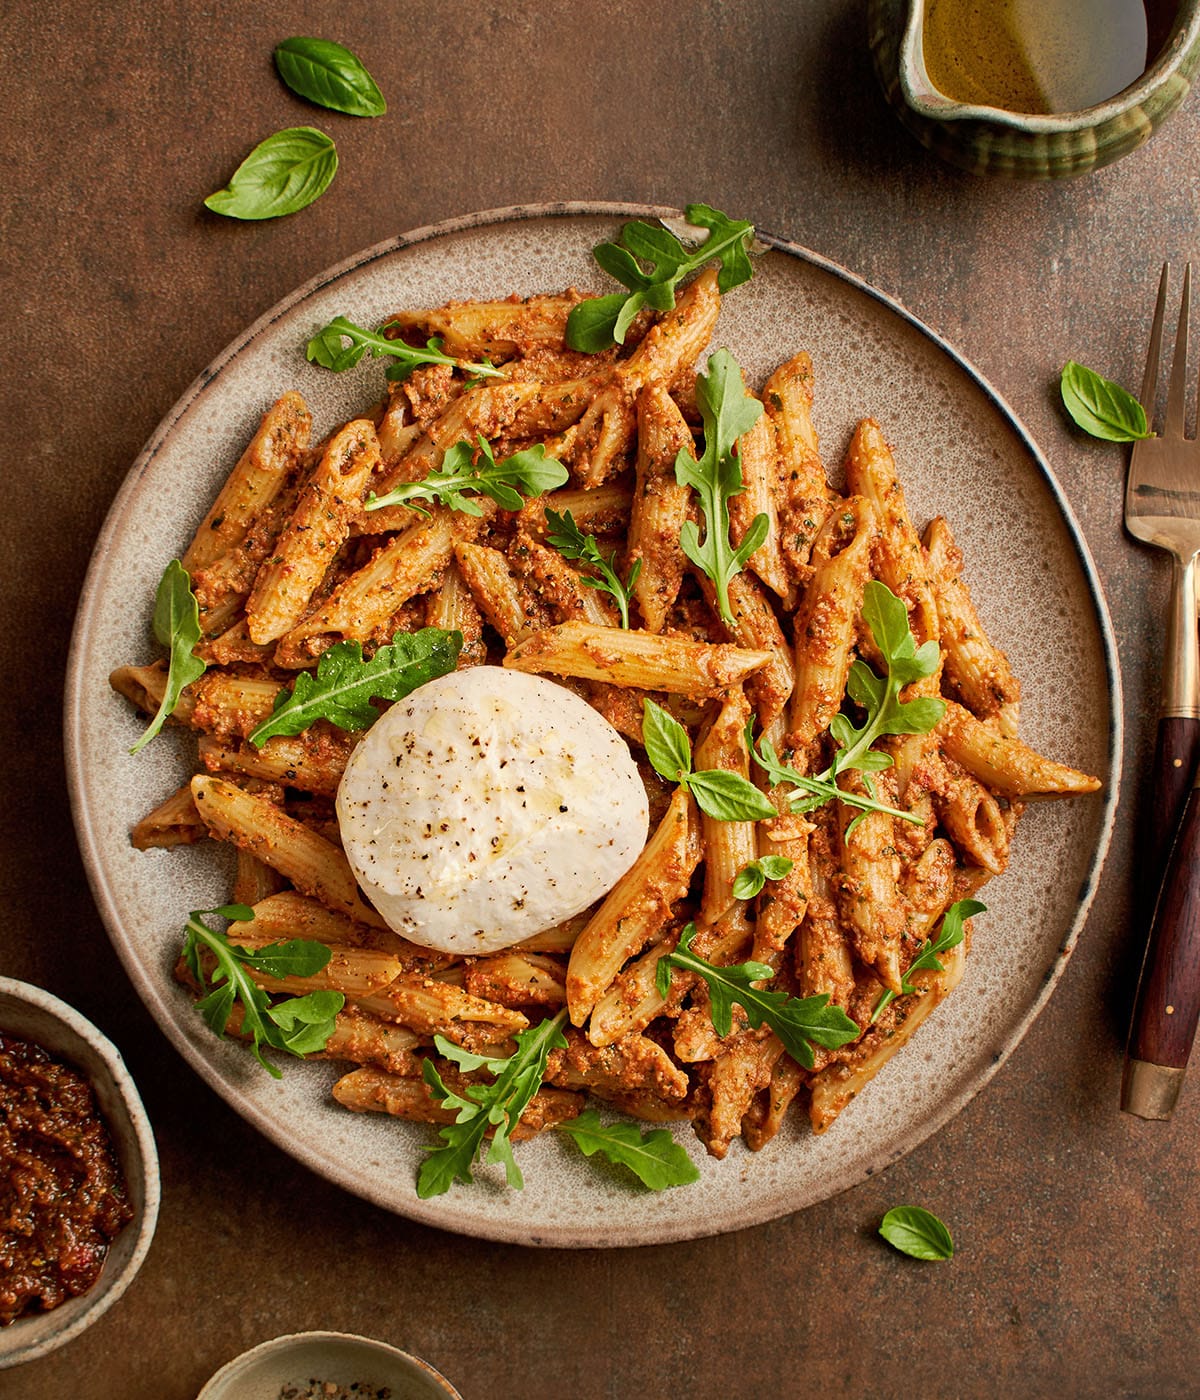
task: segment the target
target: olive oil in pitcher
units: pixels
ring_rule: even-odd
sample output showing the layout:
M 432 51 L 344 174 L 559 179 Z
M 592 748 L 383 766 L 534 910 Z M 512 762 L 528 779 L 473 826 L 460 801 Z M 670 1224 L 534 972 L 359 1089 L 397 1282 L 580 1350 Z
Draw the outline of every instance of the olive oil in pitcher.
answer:
M 1147 12 L 1143 0 L 926 0 L 923 35 L 923 54 L 929 81 L 944 95 L 957 101 L 1028 114 L 1073 112 L 1106 101 L 1138 78 L 1146 67 L 1148 42 Z

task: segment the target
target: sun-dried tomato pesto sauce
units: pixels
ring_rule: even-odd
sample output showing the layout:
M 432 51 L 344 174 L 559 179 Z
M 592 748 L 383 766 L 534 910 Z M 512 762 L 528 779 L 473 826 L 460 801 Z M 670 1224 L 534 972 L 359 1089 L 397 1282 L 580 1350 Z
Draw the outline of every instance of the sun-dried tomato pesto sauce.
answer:
M 25 1313 L 49 1310 L 90 1288 L 99 1275 L 111 1240 L 133 1215 L 112 1143 L 87 1080 L 74 1069 L 56 1060 L 36 1044 L 0 1033 L 0 1324 L 7 1325 Z

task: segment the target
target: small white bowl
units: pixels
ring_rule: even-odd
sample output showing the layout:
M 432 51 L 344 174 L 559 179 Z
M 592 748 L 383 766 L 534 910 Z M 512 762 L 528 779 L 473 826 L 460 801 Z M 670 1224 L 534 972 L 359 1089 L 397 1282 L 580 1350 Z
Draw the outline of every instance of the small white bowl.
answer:
M 230 1361 L 206 1383 L 196 1400 L 279 1400 L 281 1388 L 290 1384 L 302 1389 L 313 1381 L 330 1383 L 347 1388 L 355 1384 L 389 1390 L 391 1400 L 462 1400 L 457 1390 L 427 1363 L 388 1344 L 365 1337 L 335 1332 L 315 1331 L 282 1336 L 263 1343 Z
M 31 1313 L 0 1329 L 0 1370 L 36 1359 L 75 1338 L 120 1298 L 142 1265 L 155 1229 L 160 1195 L 158 1160 L 153 1134 L 137 1090 L 117 1048 L 89 1021 L 64 1002 L 33 985 L 0 976 L 0 1031 L 38 1044 L 56 1058 L 72 1065 L 88 1078 L 111 1137 L 125 1180 L 133 1217 L 111 1243 L 100 1277 L 87 1292 L 49 1311 Z

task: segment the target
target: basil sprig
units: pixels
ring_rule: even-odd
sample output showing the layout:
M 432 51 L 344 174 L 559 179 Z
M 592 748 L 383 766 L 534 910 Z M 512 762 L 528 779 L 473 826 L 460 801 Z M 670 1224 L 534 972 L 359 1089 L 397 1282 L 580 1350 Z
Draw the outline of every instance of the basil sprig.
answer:
M 1067 361 L 1060 375 L 1060 392 L 1064 405 L 1074 422 L 1089 435 L 1106 441 L 1125 442 L 1145 439 L 1154 435 L 1149 429 L 1144 408 L 1137 399 L 1120 385 L 1075 361 Z
M 740 774 L 725 770 L 693 771 L 691 743 L 684 727 L 660 706 L 646 697 L 644 704 L 642 732 L 644 747 L 651 764 L 661 776 L 688 789 L 703 812 L 717 820 L 728 821 L 752 821 L 772 818 L 778 815 L 776 807 L 761 791 Z
M 166 688 L 157 711 L 147 728 L 129 752 L 136 753 L 156 735 L 177 704 L 184 687 L 200 677 L 206 669 L 206 662 L 194 655 L 194 649 L 202 634 L 197 600 L 192 590 L 190 576 L 177 559 L 167 565 L 158 586 L 153 619 L 153 630 L 158 641 L 169 650 L 169 666 Z
M 794 863 L 792 859 L 779 855 L 766 855 L 748 863 L 738 871 L 732 884 L 732 893 L 736 899 L 749 899 L 755 897 L 763 890 L 767 881 L 778 881 L 786 877 L 793 867 Z
M 332 41 L 295 35 L 275 47 L 274 58 L 278 72 L 287 86 L 298 95 L 320 106 L 355 116 L 373 117 L 385 114 L 387 105 L 382 93 L 361 61 L 353 52 Z
M 208 196 L 204 202 L 207 208 L 220 215 L 243 220 L 265 220 L 293 213 L 312 203 L 328 188 L 337 170 L 338 160 L 334 142 L 324 133 L 312 127 L 296 127 L 276 132 L 255 147 L 237 169 L 226 187 Z

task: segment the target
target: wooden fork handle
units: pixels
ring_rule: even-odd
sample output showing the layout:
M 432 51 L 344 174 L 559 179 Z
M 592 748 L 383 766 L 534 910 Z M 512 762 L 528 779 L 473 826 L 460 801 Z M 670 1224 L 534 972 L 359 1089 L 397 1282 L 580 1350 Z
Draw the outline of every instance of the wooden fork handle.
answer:
M 1148 848 L 1144 851 L 1147 903 L 1155 898 L 1197 767 L 1200 763 L 1200 718 L 1167 714 L 1159 720 L 1151 785 L 1152 807 L 1150 815 Z
M 1200 1016 L 1200 772 L 1192 769 L 1192 783 L 1155 907 L 1145 962 L 1139 984 L 1123 1078 L 1121 1106 L 1126 1111 L 1145 1118 L 1167 1119 L 1175 1108 Z

